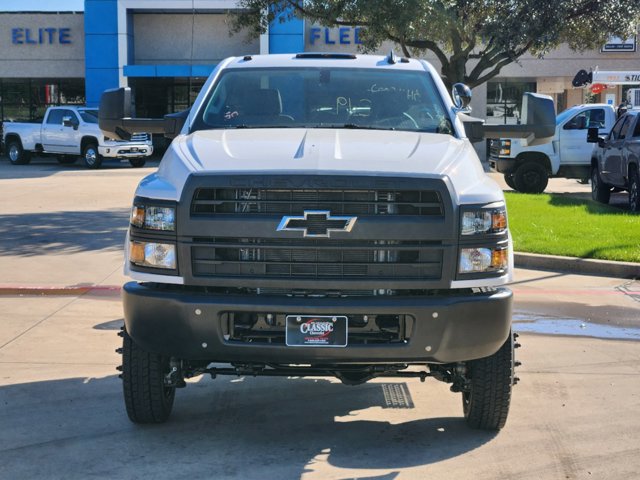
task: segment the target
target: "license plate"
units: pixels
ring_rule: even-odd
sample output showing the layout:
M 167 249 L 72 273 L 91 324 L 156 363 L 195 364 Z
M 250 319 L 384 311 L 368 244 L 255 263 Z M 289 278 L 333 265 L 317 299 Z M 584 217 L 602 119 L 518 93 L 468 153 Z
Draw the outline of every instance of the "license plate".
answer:
M 287 346 L 306 346 L 329 347 L 345 347 L 347 344 L 347 329 L 348 321 L 346 316 L 322 316 L 300 315 L 288 315 L 286 318 L 286 333 L 285 338 Z

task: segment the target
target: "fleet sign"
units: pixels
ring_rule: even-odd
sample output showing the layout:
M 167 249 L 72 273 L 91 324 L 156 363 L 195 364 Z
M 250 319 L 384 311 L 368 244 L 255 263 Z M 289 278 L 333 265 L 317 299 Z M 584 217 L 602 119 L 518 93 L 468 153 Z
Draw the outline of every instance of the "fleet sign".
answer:
M 361 27 L 341 27 L 337 28 L 321 27 L 311 27 L 309 30 L 309 45 L 315 45 L 319 44 L 326 45 L 333 45 L 337 44 L 342 45 L 349 45 L 353 44 L 358 45 L 363 44 L 359 36 Z
M 38 45 L 46 44 L 50 45 L 55 44 L 71 44 L 71 28 L 50 28 L 40 28 L 36 29 L 26 28 L 12 28 L 11 33 L 12 43 L 15 45 L 29 44 Z

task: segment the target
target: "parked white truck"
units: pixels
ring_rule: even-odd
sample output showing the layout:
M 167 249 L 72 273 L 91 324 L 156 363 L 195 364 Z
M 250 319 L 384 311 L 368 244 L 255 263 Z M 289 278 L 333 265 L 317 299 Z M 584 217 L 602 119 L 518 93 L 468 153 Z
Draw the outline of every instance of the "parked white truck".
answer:
M 482 122 L 458 115 L 470 101 L 470 90 L 460 83 L 453 86 L 454 103 L 433 66 L 421 60 L 365 55 L 305 53 L 231 58 L 221 61 L 203 87 L 189 114 L 156 120 L 132 118 L 130 92 L 125 88 L 104 93 L 100 108 L 100 126 L 108 137 L 129 130 L 161 131 L 174 138 L 157 171 L 141 181 L 135 194 L 125 248 L 125 271 L 133 280 L 123 288 L 124 317 L 121 375 L 127 412 L 133 423 L 165 422 L 172 409 L 176 388 L 187 386 L 185 379 L 199 375 L 334 376 L 353 386 L 377 377 L 431 377 L 451 384 L 451 390 L 462 394 L 464 416 L 471 427 L 497 430 L 506 422 L 514 381 L 514 336 L 511 331 L 511 291 L 503 286 L 512 279 L 513 259 L 504 198 L 499 186 L 485 175 L 470 140 L 483 136 L 527 136 L 532 142 L 553 136 L 554 107 L 551 98 L 529 93 L 525 100 L 525 125 L 483 127 Z
M 594 145 L 587 142 L 587 133 L 589 128 L 596 127 L 601 135 L 606 135 L 612 128 L 616 120 L 615 108 L 607 104 L 586 104 L 570 107 L 556 117 L 556 129 L 552 142 L 535 146 L 525 146 L 521 140 L 510 138 L 495 139 L 490 141 L 489 162 L 492 169 L 504 174 L 505 183 L 515 190 L 525 193 L 543 193 L 550 177 L 575 178 L 585 180 L 590 179 L 592 160 L 594 153 Z
M 133 133 L 128 140 L 116 140 L 103 135 L 98 125 L 98 109 L 72 106 L 48 107 L 42 123 L 5 122 L 3 126 L 3 131 L 5 150 L 10 162 L 15 165 L 30 163 L 31 154 L 48 155 L 56 155 L 61 164 L 72 164 L 81 155 L 86 166 L 93 169 L 100 168 L 104 158 L 119 159 L 128 159 L 133 167 L 141 167 L 145 164 L 146 158 L 154 152 L 150 135 L 146 133 Z

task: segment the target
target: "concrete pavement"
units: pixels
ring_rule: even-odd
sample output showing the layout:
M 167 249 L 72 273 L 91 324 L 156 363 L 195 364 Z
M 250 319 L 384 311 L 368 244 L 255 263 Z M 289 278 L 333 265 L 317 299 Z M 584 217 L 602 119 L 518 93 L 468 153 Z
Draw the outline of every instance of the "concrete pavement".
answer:
M 331 379 L 309 378 L 196 378 L 178 393 L 173 417 L 166 425 L 137 427 L 127 420 L 115 367 L 120 364 L 118 330 L 123 321 L 118 287 L 125 279 L 121 273 L 122 247 L 132 193 L 141 176 L 151 171 L 118 166 L 97 172 L 45 163 L 15 168 L 0 161 L 0 284 L 22 287 L 74 287 L 40 296 L 6 291 L 0 300 L 0 478 L 85 478 L 346 479 L 496 479 L 609 479 L 634 478 L 640 468 L 637 446 L 640 442 L 640 341 L 638 315 L 640 283 L 623 279 L 518 269 L 514 285 L 516 330 L 521 330 L 518 376 L 523 380 L 516 386 L 508 424 L 499 434 L 471 431 L 464 425 L 460 397 L 435 380 L 379 380 L 357 387 L 347 387 Z

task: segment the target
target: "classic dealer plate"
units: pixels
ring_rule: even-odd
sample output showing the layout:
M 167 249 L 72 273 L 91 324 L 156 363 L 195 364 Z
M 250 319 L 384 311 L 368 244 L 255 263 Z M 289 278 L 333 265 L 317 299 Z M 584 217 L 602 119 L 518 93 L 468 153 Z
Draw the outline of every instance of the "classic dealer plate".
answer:
M 286 346 L 293 346 L 345 347 L 347 344 L 347 327 L 348 321 L 346 316 L 322 316 L 300 315 L 288 315 L 286 318 Z

